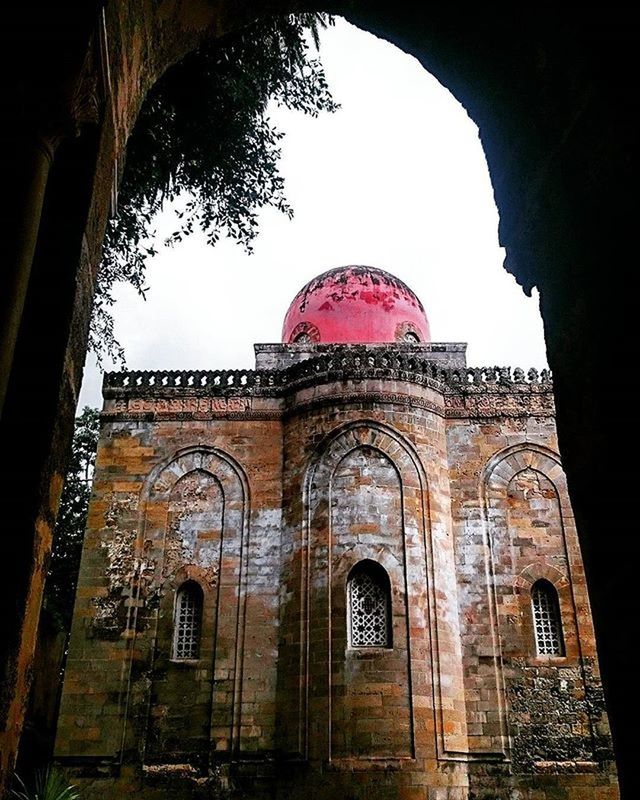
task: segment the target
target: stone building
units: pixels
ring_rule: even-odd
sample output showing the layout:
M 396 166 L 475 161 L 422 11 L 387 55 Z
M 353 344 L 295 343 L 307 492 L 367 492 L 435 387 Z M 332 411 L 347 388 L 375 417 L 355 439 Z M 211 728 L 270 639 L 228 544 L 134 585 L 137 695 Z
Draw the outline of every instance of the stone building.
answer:
M 144 798 L 240 797 L 462 800 L 466 798 L 612 800 L 618 795 L 582 563 L 557 444 L 550 376 L 545 372 L 467 367 L 464 343 L 432 343 L 422 303 L 404 283 L 378 268 L 346 267 L 321 274 L 296 295 L 285 318 L 282 344 L 256 344 L 256 370 L 110 373 L 105 378 L 102 429 L 57 735 L 57 758 L 92 797 L 110 800 L 134 793 Z

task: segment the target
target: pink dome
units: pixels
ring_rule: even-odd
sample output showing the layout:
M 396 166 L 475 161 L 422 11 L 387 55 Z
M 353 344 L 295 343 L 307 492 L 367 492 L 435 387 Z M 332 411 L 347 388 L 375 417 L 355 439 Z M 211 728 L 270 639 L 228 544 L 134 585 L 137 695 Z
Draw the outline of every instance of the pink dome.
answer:
M 382 269 L 364 266 L 346 266 L 327 271 L 313 279 L 296 295 L 285 316 L 282 335 L 282 342 L 345 343 L 430 342 L 429 324 L 422 303 L 405 283 Z

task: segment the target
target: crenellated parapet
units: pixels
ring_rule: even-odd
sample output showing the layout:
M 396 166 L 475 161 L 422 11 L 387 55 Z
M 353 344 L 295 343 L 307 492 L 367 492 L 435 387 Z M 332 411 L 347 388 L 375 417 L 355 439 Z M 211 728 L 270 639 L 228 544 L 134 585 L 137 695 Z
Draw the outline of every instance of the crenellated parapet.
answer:
M 551 391 L 552 385 L 550 371 L 531 369 L 527 371 L 505 367 L 446 367 L 431 359 L 396 350 L 393 346 L 387 348 L 351 347 L 343 350 L 336 348 L 335 352 L 307 359 L 286 369 L 286 385 L 291 388 L 298 388 L 303 385 L 325 380 L 348 379 L 382 379 L 407 382 L 429 387 L 446 393 L 471 390 L 482 391 L 499 387 L 511 389 L 515 387 L 536 391 Z
M 281 370 L 238 370 L 208 370 L 122 371 L 105 373 L 103 384 L 103 394 L 105 398 L 125 396 L 156 397 L 167 397 L 184 394 L 199 396 L 208 396 L 212 394 L 225 396 L 266 394 L 272 396 L 286 384 L 285 372 Z
M 217 416 L 275 418 L 287 408 L 291 410 L 312 403 L 353 399 L 359 401 L 424 405 L 444 417 L 549 416 L 554 414 L 551 374 L 548 370 L 490 367 L 445 366 L 419 352 L 413 353 L 404 348 L 391 345 L 334 345 L 321 352 L 278 369 L 127 371 L 107 373 L 104 378 L 105 418 L 138 418 L 142 415 L 170 416 L 177 419 L 206 418 Z
M 130 371 L 110 372 L 105 374 L 103 388 L 105 399 L 126 396 L 153 397 L 168 397 L 185 394 L 200 396 L 220 395 L 281 396 L 305 386 L 328 381 L 374 379 L 401 381 L 430 387 L 446 394 L 491 391 L 519 391 L 550 392 L 552 388 L 550 371 L 504 367 L 447 367 L 421 354 L 416 355 L 401 351 L 394 346 L 344 346 L 336 345 L 328 352 L 313 356 L 281 369 Z

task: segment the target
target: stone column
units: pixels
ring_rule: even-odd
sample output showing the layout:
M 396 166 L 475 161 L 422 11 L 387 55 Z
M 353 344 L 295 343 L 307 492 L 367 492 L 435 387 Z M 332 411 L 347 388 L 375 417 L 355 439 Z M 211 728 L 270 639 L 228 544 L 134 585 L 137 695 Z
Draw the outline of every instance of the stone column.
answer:
M 9 218 L 4 237 L 4 248 L 5 258 L 3 268 L 0 272 L 0 413 L 1 417 L 23 310 L 40 223 L 46 186 L 56 144 L 46 137 L 22 132 L 11 142 L 13 154 L 5 184 L 5 196 L 9 204 Z

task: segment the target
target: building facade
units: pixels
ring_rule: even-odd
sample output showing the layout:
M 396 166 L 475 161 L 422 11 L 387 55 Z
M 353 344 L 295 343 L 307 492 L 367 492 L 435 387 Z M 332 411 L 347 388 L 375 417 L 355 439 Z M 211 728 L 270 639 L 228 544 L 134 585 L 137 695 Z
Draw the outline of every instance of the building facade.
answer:
M 57 758 L 90 795 L 109 800 L 136 793 L 142 798 L 241 797 L 465 800 L 469 798 L 611 800 L 618 795 L 583 569 L 556 438 L 551 380 L 546 372 L 467 367 L 463 343 L 432 343 L 424 309 L 409 287 L 380 269 L 348 266 L 322 274 L 295 297 L 285 319 L 282 344 L 257 345 L 255 370 L 113 373 L 105 376 L 103 421 L 58 728 Z

